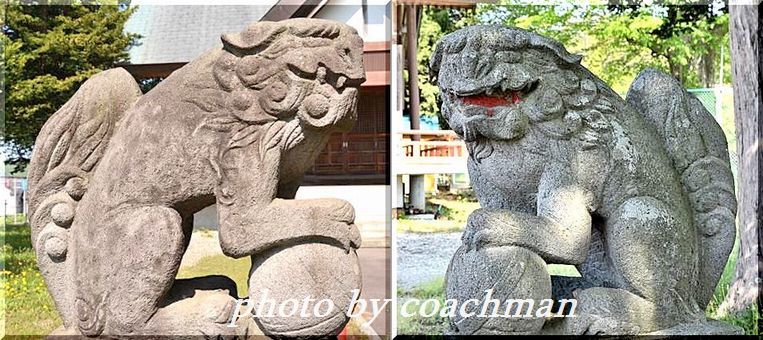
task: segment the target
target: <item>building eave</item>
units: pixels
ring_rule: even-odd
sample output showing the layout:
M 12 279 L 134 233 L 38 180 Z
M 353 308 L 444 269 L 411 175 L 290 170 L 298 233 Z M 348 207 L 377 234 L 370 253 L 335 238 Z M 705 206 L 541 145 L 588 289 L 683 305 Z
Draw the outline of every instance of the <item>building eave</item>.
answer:
M 386 86 L 390 84 L 389 58 L 390 54 L 390 42 L 368 42 L 364 44 L 364 66 L 366 70 L 366 81 L 361 85 L 362 87 L 381 86 Z M 188 62 L 173 62 L 171 63 L 137 64 L 120 64 L 116 66 L 126 69 L 135 79 L 160 78 L 166 78 L 174 71 L 184 66 Z

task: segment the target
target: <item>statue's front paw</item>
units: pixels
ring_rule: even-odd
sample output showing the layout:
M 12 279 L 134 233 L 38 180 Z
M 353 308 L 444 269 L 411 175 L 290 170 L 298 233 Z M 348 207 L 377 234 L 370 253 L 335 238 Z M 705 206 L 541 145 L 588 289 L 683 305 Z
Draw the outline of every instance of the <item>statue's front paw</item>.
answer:
M 497 238 L 496 225 L 496 221 L 494 221 L 494 216 L 490 211 L 483 208 L 481 208 L 472 212 L 468 218 L 466 227 L 462 235 L 462 243 L 466 246 L 467 250 L 478 250 L 494 242 Z
M 359 248 L 361 244 L 361 235 L 358 228 L 354 223 L 349 223 L 351 224 L 346 224 L 345 228 L 347 228 L 346 232 L 344 233 L 344 237 L 339 238 L 342 244 L 342 248 L 349 254 L 350 250 Z
M 349 224 L 353 224 L 355 220 L 355 212 L 354 208 L 351 203 L 347 201 L 339 199 L 331 199 L 330 204 L 328 216 L 336 221 L 345 222 Z
M 341 222 L 348 224 L 354 223 L 355 217 L 355 213 L 353 205 L 345 200 L 333 198 L 324 198 L 320 199 L 309 200 L 309 204 L 311 209 L 312 218 L 325 218 L 332 221 Z
M 327 221 L 326 225 L 327 227 L 323 232 L 319 232 L 318 235 L 332 239 L 338 242 L 341 248 L 345 250 L 348 254 L 351 250 L 359 248 L 361 244 L 361 235 L 358 228 L 354 223 L 350 223 L 333 221 Z

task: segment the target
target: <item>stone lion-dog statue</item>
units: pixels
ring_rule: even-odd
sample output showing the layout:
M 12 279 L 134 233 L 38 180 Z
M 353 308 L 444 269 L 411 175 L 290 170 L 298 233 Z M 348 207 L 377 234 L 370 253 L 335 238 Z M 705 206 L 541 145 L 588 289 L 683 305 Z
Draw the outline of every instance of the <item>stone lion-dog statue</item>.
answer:
M 222 34 L 222 48 L 211 49 L 167 77 L 143 96 L 131 74 L 120 68 L 104 71 L 88 79 L 70 100 L 47 121 L 37 138 L 29 168 L 30 216 L 33 243 L 40 268 L 64 325 L 55 333 L 92 336 L 151 335 L 193 335 L 216 336 L 258 334 L 277 336 L 336 335 L 346 324 L 352 289 L 360 289 L 360 273 L 355 250 L 360 246 L 360 234 L 354 224 L 354 209 L 348 202 L 336 199 L 293 200 L 303 177 L 333 132 L 347 131 L 354 125 L 359 85 L 366 80 L 362 60 L 362 40 L 354 29 L 341 23 L 315 19 L 292 19 L 283 21 L 254 23 L 238 34 Z M 219 211 L 219 241 L 223 254 L 236 258 L 252 256 L 248 295 L 254 299 L 269 290 L 268 297 L 280 302 L 290 298 L 331 298 L 337 312 L 312 317 L 265 315 L 254 318 L 254 324 L 228 327 L 236 296 L 236 284 L 225 276 L 175 279 L 192 233 L 194 213 L 214 203 Z
M 431 60 L 431 71 L 440 88 L 442 116 L 465 142 L 469 152 L 468 171 L 481 207 L 469 215 L 461 246 L 452 259 L 446 277 L 446 296 L 463 302 L 485 296 L 485 291 L 493 288 L 493 299 L 576 299 L 575 317 L 551 318 L 534 314 L 518 318 L 456 316 L 450 319 L 449 334 L 640 334 L 735 333 L 737 328 L 706 319 L 704 311 L 713 294 L 734 243 L 736 203 L 726 139 L 718 124 L 697 99 L 688 93 L 675 78 L 659 71 L 646 69 L 632 82 L 626 101 L 580 63 L 582 57 L 568 53 L 560 43 L 525 30 L 498 26 L 471 26 L 449 34 L 440 40 Z M 581 277 L 549 276 L 547 264 L 575 265 Z

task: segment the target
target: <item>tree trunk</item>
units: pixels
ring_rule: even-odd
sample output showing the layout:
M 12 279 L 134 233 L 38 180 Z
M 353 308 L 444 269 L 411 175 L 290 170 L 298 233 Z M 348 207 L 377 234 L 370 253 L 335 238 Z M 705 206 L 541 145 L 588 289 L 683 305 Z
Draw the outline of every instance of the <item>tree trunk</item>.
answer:
M 735 119 L 739 165 L 738 172 L 738 227 L 740 240 L 739 255 L 736 265 L 734 277 L 725 300 L 719 308 L 721 312 L 727 311 L 733 313 L 745 310 L 757 300 L 759 306 L 763 306 L 760 302 L 759 285 L 759 268 L 761 268 L 760 239 L 761 235 L 759 231 L 763 210 L 762 200 L 763 186 L 762 178 L 763 162 L 762 141 L 763 133 L 763 102 L 761 98 L 761 44 L 763 25 L 757 6 L 730 5 L 730 22 L 732 75 L 733 79 Z
M 699 61 L 700 83 L 704 88 L 708 88 L 712 87 L 715 80 L 715 62 L 717 54 L 715 48 L 710 48 L 705 54 L 700 57 Z

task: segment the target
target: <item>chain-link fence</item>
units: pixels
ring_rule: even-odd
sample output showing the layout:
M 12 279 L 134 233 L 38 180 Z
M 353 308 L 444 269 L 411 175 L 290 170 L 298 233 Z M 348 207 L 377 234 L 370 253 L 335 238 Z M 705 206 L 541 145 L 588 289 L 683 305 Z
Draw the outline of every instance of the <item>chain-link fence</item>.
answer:
M 699 89 L 688 89 L 688 92 L 692 94 L 697 97 L 706 109 L 717 119 L 720 109 L 717 105 L 720 103 L 719 96 L 716 92 L 716 90 L 711 88 L 703 88 Z

